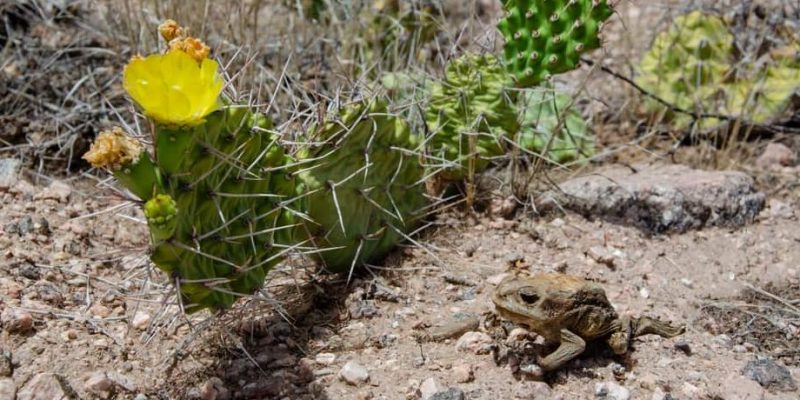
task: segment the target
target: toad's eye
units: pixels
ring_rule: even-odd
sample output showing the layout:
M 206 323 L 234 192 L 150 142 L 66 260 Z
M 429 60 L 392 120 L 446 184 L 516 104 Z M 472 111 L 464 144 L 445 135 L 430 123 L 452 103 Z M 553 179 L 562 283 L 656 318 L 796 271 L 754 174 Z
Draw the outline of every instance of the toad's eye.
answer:
M 523 290 L 522 289 L 519 293 L 520 298 L 526 303 L 529 304 L 533 304 L 537 302 L 538 301 L 540 297 L 534 292 L 530 292 Z

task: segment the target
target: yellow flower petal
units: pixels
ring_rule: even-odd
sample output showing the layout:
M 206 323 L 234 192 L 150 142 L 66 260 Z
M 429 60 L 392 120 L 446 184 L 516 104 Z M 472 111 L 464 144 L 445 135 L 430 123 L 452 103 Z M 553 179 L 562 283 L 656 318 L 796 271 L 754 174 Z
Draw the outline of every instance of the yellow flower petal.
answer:
M 84 154 L 83 158 L 89 162 L 96 168 L 109 168 L 115 171 L 130 163 L 138 161 L 143 148 L 140 142 L 124 134 L 121 128 L 115 127 L 111 130 L 101 132 L 95 140 L 88 152 Z
M 161 124 L 185 126 L 193 126 L 202 123 L 205 116 L 217 109 L 223 82 L 218 71 L 218 63 L 207 58 L 199 62 L 183 51 L 173 50 L 162 55 L 158 54 L 132 60 L 125 68 L 123 76 L 123 86 L 131 97 L 143 110 L 146 115 Z

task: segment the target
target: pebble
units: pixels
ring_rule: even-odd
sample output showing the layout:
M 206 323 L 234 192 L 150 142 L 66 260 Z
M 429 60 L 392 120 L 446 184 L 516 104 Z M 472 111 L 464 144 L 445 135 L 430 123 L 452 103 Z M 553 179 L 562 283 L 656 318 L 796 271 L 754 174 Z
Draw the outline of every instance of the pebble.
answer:
M 141 311 L 137 311 L 134 316 L 131 323 L 134 328 L 141 330 L 143 330 L 147 328 L 149 324 L 151 319 L 150 315 Z
M 369 381 L 369 373 L 366 367 L 360 364 L 355 361 L 348 361 L 342 368 L 339 373 L 339 377 L 347 383 L 355 386 L 359 386 Z
M 71 194 L 72 190 L 68 184 L 58 180 L 53 180 L 48 186 L 34 197 L 35 199 L 40 200 L 44 200 L 49 199 L 56 200 L 60 202 L 66 202 L 69 198 Z
M 429 400 L 436 394 L 447 389 L 439 383 L 435 378 L 431 377 L 426 379 L 421 383 L 419 387 L 419 391 L 421 395 L 421 400 Z
M 677 350 L 682 352 L 686 355 L 689 356 L 692 354 L 692 350 L 690 345 L 684 340 L 679 340 L 675 342 L 674 347 Z
M 6 158 L 0 158 L 0 191 L 5 191 L 12 187 L 17 183 L 19 170 L 21 163 L 20 159 Z
M 465 400 L 465 393 L 460 388 L 450 387 L 443 391 L 436 392 L 431 396 L 423 399 L 427 400 Z
M 614 382 L 603 382 L 595 384 L 595 394 L 596 398 L 600 399 L 619 400 L 630 400 L 630 392 L 626 387 L 621 386 Z
M 17 400 L 32 400 L 49 399 L 60 400 L 73 399 L 72 394 L 74 391 L 68 384 L 65 377 L 50 373 L 40 373 L 28 381 L 17 393 Z
M 748 362 L 745 366 L 742 372 L 743 375 L 758 383 L 765 388 L 778 391 L 796 391 L 798 387 L 789 370 L 785 367 L 778 364 L 770 358 L 761 358 Z
M 756 161 L 756 166 L 762 169 L 767 169 L 774 167 L 790 166 L 797 162 L 797 156 L 789 147 L 781 143 L 774 142 L 768 144 L 762 153 Z
M 315 358 L 315 362 L 318 364 L 327 366 L 331 365 L 335 362 L 336 358 L 336 355 L 332 353 L 318 353 Z
M 452 371 L 455 378 L 456 382 L 461 383 L 466 383 L 470 382 L 474 380 L 474 370 L 471 365 L 467 364 L 460 364 L 453 367 Z
M 493 343 L 493 339 L 486 333 L 474 331 L 470 331 L 463 334 L 458 340 L 456 344 L 456 350 L 477 354 L 487 354 L 491 352 L 491 347 Z
M 0 399 L 7 400 L 12 400 L 16 398 L 16 386 L 12 378 L 0 378 Z
M 4 310 L 0 316 L 0 320 L 4 329 L 10 333 L 18 333 L 23 334 L 33 330 L 33 318 L 31 314 L 21 310 L 9 307 Z
M 110 379 L 108 377 L 105 372 L 97 371 L 88 378 L 85 383 L 86 390 L 91 393 L 98 395 L 107 395 L 114 387 L 114 382 Z
M 544 382 L 533 381 L 531 382 L 521 382 L 514 388 L 513 397 L 520 400 L 531 400 L 548 399 L 552 398 L 552 390 L 548 384 Z
M 686 278 L 682 278 L 681 280 L 681 284 L 687 288 L 692 289 L 693 287 L 693 283 L 690 279 Z
M 613 269 L 615 268 L 615 258 L 611 251 L 607 248 L 603 246 L 593 246 L 588 250 L 587 255 L 592 259 L 598 263 L 606 265 L 608 268 Z
M 0 377 L 8 377 L 12 376 L 13 372 L 13 366 L 11 353 L 5 352 L 0 351 Z
M 639 293 L 642 298 L 647 299 L 650 297 L 650 291 L 646 287 L 642 287 L 641 289 L 640 287 Z
M 739 375 L 734 373 L 728 376 L 721 382 L 718 395 L 722 398 L 727 399 L 763 399 L 766 391 L 757 383 L 748 379 L 742 379 Z

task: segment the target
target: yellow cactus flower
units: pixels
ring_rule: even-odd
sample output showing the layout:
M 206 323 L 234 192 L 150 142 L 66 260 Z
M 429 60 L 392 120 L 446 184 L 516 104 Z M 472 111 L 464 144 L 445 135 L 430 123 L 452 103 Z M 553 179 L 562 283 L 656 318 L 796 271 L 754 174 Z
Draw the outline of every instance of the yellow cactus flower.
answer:
M 100 168 L 108 168 L 116 171 L 129 164 L 138 160 L 143 150 L 141 143 L 125 134 L 121 128 L 116 127 L 111 130 L 102 131 L 95 140 L 88 152 L 84 154 L 83 159 L 87 160 L 93 167 Z
M 132 59 L 125 68 L 123 75 L 123 86 L 128 93 L 143 110 L 146 115 L 162 125 L 193 126 L 203 123 L 204 117 L 218 108 L 218 98 L 224 84 L 218 70 L 218 63 L 210 59 L 204 59 L 198 63 L 194 58 L 182 51 L 173 50 L 163 54 L 155 54 L 142 59 Z
M 193 37 L 186 37 L 172 40 L 169 44 L 170 50 L 179 50 L 185 52 L 197 61 L 201 62 L 209 56 L 210 52 L 210 48 L 200 40 Z
M 171 19 L 167 19 L 165 22 L 160 25 L 158 29 L 160 34 L 164 40 L 168 43 L 177 38 L 184 37 L 184 31 L 182 27 L 175 21 Z

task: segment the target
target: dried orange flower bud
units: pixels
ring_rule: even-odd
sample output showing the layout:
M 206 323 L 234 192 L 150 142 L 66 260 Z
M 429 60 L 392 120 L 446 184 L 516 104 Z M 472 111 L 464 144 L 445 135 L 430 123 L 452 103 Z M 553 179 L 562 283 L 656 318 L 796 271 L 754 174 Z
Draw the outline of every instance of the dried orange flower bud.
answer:
M 199 62 L 209 57 L 210 52 L 210 48 L 200 40 L 193 37 L 186 37 L 184 38 L 176 39 L 170 42 L 169 45 L 170 50 L 179 50 L 186 53 Z
M 101 132 L 95 140 L 88 152 L 83 155 L 83 159 L 87 160 L 93 166 L 97 168 L 108 168 L 114 170 L 118 170 L 127 165 L 138 160 L 143 149 L 141 144 L 136 140 L 125 135 L 122 129 L 118 127 L 114 127 L 113 129 Z
M 160 25 L 158 29 L 160 34 L 164 39 L 168 43 L 177 38 L 180 38 L 184 36 L 184 31 L 182 27 L 175 21 L 171 19 L 168 19 Z

